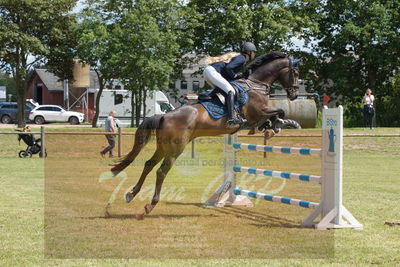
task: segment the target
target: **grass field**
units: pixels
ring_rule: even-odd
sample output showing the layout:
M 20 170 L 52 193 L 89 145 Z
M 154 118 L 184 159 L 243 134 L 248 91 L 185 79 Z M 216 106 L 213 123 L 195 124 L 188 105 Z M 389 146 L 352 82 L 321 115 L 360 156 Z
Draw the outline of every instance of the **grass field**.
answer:
M 127 169 L 126 174 L 110 180 L 107 174 L 111 160 L 99 158 L 98 152 L 105 144 L 104 136 L 78 136 L 48 135 L 47 140 L 48 159 L 44 160 L 37 157 L 26 159 L 17 159 L 17 153 L 21 149 L 14 135 L 0 135 L 0 202 L 2 214 L 0 218 L 0 266 L 187 266 L 212 266 L 216 265 L 233 266 L 363 266 L 368 265 L 391 266 L 400 265 L 400 226 L 387 226 L 384 222 L 400 222 L 399 194 L 400 190 L 400 137 L 390 138 L 353 137 L 345 138 L 344 164 L 344 204 L 364 226 L 363 231 L 351 230 L 320 231 L 300 228 L 299 224 L 311 211 L 306 209 L 275 203 L 256 201 L 254 208 L 229 208 L 217 209 L 203 208 L 201 204 L 222 181 L 222 138 L 202 138 L 196 142 L 196 159 L 190 159 L 190 145 L 169 174 L 164 184 L 160 203 L 152 213 L 142 221 L 136 220 L 135 215 L 142 212 L 143 206 L 151 200 L 155 181 L 155 170 L 150 174 L 141 192 L 132 203 L 126 204 L 123 199 L 124 192 L 136 182 L 145 160 L 150 157 L 155 143 L 150 143 L 136 163 Z M 264 178 L 247 175 L 238 178 L 239 187 L 319 202 L 319 186 L 298 182 Z M 244 166 L 259 167 L 318 175 L 320 171 L 318 160 L 311 158 L 270 154 L 266 160 L 261 154 L 242 151 L 239 158 Z M 275 138 L 269 143 L 276 145 L 311 147 L 320 147 L 320 138 Z M 375 131 L 364 131 L 357 129 L 346 129 L 344 133 L 400 133 L 400 129 L 379 129 Z M 132 145 L 132 137 L 124 137 L 123 151 L 127 152 Z M 108 202 L 112 202 L 109 219 L 104 216 L 104 209 Z M 259 143 L 263 141 L 242 137 L 242 142 Z M 317 134 L 319 130 L 302 130 L 302 134 L 308 133 Z

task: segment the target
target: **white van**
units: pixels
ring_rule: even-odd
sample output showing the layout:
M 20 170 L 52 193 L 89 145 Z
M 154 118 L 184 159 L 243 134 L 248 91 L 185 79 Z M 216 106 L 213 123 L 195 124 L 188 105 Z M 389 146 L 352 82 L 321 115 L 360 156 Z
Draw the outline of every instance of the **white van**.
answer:
M 101 95 L 100 102 L 99 118 L 97 124 L 98 127 L 102 127 L 106 118 L 111 110 L 115 110 L 117 113 L 116 117 L 119 121 L 120 126 L 125 127 L 129 127 L 131 119 L 132 112 L 131 111 L 131 91 L 127 90 L 104 89 Z M 174 108 L 170 103 L 168 99 L 164 93 L 160 91 L 150 91 L 146 99 L 146 117 L 150 117 L 154 115 L 164 114 L 174 109 Z M 141 109 L 141 117 L 143 120 L 143 109 Z

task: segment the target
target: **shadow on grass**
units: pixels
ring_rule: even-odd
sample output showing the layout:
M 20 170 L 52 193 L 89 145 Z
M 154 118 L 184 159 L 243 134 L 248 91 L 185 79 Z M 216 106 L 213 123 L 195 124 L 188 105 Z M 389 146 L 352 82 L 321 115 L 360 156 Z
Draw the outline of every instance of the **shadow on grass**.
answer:
M 190 206 L 201 207 L 199 208 L 204 207 L 203 203 L 189 202 L 175 202 L 167 201 L 166 204 L 169 205 L 177 205 Z
M 243 219 L 245 219 L 251 222 L 254 222 L 249 224 L 258 227 L 267 227 L 272 228 L 277 227 L 282 228 L 280 227 L 289 228 L 302 228 L 298 222 L 274 216 L 269 215 L 255 211 L 243 208 L 235 207 L 225 207 L 221 208 L 213 207 L 206 207 L 201 203 L 195 203 L 173 202 L 166 202 L 167 205 L 181 205 L 199 207 L 205 208 L 215 212 L 220 213 L 227 215 L 231 215 Z
M 252 223 L 249 224 L 256 227 L 271 228 L 301 228 L 297 222 L 290 220 L 257 212 L 241 208 L 235 207 L 227 207 L 223 208 L 218 208 L 214 209 L 214 211 L 228 215 L 231 215 L 241 219 L 244 219 Z
M 188 206 L 192 206 L 198 208 L 206 209 L 214 213 L 209 214 L 196 214 L 195 208 L 193 211 L 194 214 L 169 214 L 145 215 L 143 219 L 168 219 L 198 217 L 219 217 L 218 215 L 227 215 L 234 216 L 241 219 L 248 221 L 250 225 L 261 228 L 298 228 L 303 229 L 298 222 L 291 220 L 274 216 L 248 209 L 244 208 L 236 207 L 225 207 L 221 208 L 205 207 L 202 203 L 188 202 L 166 202 L 167 205 Z M 109 216 L 102 216 L 82 217 L 79 218 L 83 219 L 87 219 L 91 220 L 100 219 L 116 219 L 123 220 L 130 219 L 141 220 L 140 217 L 141 214 L 109 214 Z
M 197 214 L 182 214 L 178 215 L 170 214 L 160 214 L 156 215 L 144 215 L 144 219 L 152 219 L 173 218 L 173 219 L 178 218 L 199 217 L 218 217 L 215 215 L 211 214 L 207 215 Z M 100 219 L 118 219 L 122 220 L 131 219 L 142 220 L 137 218 L 142 214 L 111 214 L 108 216 L 98 216 L 84 217 L 80 217 L 80 219 L 87 219 L 91 220 Z

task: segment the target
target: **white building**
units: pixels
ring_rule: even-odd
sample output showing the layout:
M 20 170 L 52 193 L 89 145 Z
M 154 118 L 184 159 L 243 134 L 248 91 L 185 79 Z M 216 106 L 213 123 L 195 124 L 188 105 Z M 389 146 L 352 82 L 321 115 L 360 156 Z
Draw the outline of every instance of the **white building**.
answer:
M 4 86 L 0 86 L 0 101 L 6 101 L 6 87 Z
M 183 78 L 176 80 L 169 87 L 169 91 L 177 90 L 177 93 L 168 93 L 168 97 L 171 104 L 177 107 L 181 106 L 182 97 L 188 94 L 191 94 L 199 92 L 197 90 L 205 86 L 205 81 L 202 72 L 205 66 L 205 58 L 203 58 L 198 63 L 191 66 L 183 70 L 182 73 Z M 193 58 L 195 57 L 191 56 Z

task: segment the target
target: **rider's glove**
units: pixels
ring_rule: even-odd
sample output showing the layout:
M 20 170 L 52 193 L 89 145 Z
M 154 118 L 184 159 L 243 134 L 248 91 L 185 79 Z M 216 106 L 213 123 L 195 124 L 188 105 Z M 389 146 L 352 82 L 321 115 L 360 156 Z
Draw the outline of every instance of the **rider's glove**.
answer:
M 235 78 L 234 76 L 235 79 L 240 79 L 244 77 L 243 73 L 239 73 L 235 74 Z

